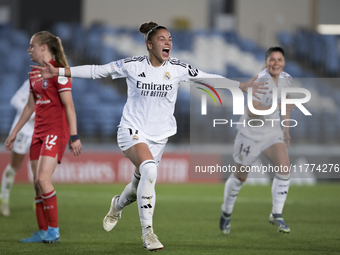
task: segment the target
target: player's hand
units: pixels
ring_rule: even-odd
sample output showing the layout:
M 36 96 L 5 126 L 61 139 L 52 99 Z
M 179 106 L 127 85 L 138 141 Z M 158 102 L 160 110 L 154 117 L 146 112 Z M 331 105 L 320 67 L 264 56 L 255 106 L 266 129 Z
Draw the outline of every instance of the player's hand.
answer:
M 258 77 L 258 75 L 256 75 L 256 76 L 250 79 L 246 82 L 245 83 L 241 83 L 240 86 L 241 90 L 247 93 L 248 92 L 248 88 L 251 87 L 252 89 L 252 95 L 258 99 L 261 100 L 261 98 L 256 94 L 266 94 L 265 90 L 269 89 L 263 85 L 268 84 L 268 82 L 264 82 L 256 83 L 255 82 Z
M 14 134 L 10 134 L 6 140 L 5 143 L 5 147 L 7 151 L 11 151 L 13 148 L 14 141 L 16 140 L 16 135 Z
M 46 66 L 37 66 L 31 65 L 30 67 L 34 68 L 35 69 L 40 69 L 38 70 L 29 72 L 30 75 L 33 75 L 29 78 L 33 79 L 38 78 L 37 82 L 38 81 L 40 81 L 44 79 L 48 79 L 59 75 L 59 68 L 55 68 L 51 63 L 47 62 L 44 61 L 44 62 Z
M 79 156 L 81 154 L 82 150 L 82 145 L 80 139 L 77 140 L 73 142 L 70 139 L 70 144 L 69 146 L 70 150 L 74 155 L 75 156 Z
M 284 141 L 287 148 L 289 148 L 290 144 L 290 139 L 291 139 L 290 135 L 288 131 L 285 131 L 284 134 Z

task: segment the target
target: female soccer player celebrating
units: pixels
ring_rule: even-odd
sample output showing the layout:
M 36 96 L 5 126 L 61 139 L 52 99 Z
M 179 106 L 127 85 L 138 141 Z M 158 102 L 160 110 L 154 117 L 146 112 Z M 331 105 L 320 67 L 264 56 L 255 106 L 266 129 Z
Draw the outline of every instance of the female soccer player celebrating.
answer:
M 224 197 L 224 202 L 222 205 L 222 214 L 220 220 L 220 228 L 223 233 L 229 234 L 231 226 L 230 223 L 230 217 L 238 194 L 243 184 L 247 178 L 248 172 L 245 172 L 255 161 L 260 156 L 261 152 L 274 166 L 278 166 L 282 169 L 289 169 L 289 159 L 287 149 L 290 143 L 289 125 L 285 125 L 283 131 L 277 121 L 275 123 L 264 121 L 262 119 L 280 119 L 280 106 L 272 114 L 264 116 L 260 116 L 253 114 L 249 109 L 244 116 L 242 116 L 240 121 L 255 123 L 259 120 L 259 126 L 239 125 L 237 135 L 235 139 L 233 156 L 237 171 L 228 178 L 225 184 Z M 280 88 L 292 86 L 292 77 L 287 73 L 282 71 L 285 64 L 284 51 L 281 47 L 272 47 L 267 50 L 265 58 L 265 69 L 258 74 L 259 81 L 264 82 L 268 82 L 268 91 L 266 95 L 260 95 L 261 99 L 253 98 L 253 107 L 258 110 L 267 110 L 272 108 L 273 96 L 273 88 L 277 86 L 278 92 L 278 101 L 280 104 Z M 269 218 L 269 222 L 277 226 L 279 231 L 285 233 L 289 233 L 290 229 L 283 220 L 282 213 L 284 205 L 288 193 L 290 172 L 281 171 L 275 175 L 272 185 L 272 212 Z M 282 119 L 289 119 L 290 113 L 294 106 L 287 105 L 287 114 L 282 116 Z M 262 123 L 266 123 L 261 127 Z
M 254 89 L 254 93 L 261 93 L 258 86 L 263 84 L 254 83 L 256 77 L 245 83 L 241 83 L 227 79 L 221 76 L 204 73 L 181 61 L 170 57 L 172 46 L 172 38 L 170 32 L 164 27 L 152 22 L 148 22 L 141 25 L 139 31 L 144 34 L 148 55 L 123 59 L 104 65 L 90 65 L 67 68 L 58 68 L 48 64 L 44 67 L 35 67 L 41 71 L 33 72 L 35 78 L 39 73 L 45 78 L 50 78 L 56 76 L 61 76 L 83 78 L 99 78 L 109 76 L 113 79 L 126 77 L 128 89 L 128 97 L 123 112 L 117 135 L 118 144 L 125 156 L 129 158 L 136 168 L 131 182 L 126 187 L 120 196 L 113 196 L 110 209 L 103 221 L 103 230 L 110 231 L 116 225 L 121 216 L 122 209 L 133 202 L 137 200 L 142 231 L 143 247 L 150 251 L 164 249 L 162 245 L 153 231 L 153 226 L 152 222 L 156 199 L 155 186 L 157 175 L 157 167 L 161 159 L 168 138 L 176 133 L 176 122 L 173 115 L 178 88 L 181 81 L 188 82 L 192 79 L 215 78 L 224 78 L 224 82 L 240 87 L 244 92 L 251 85 Z
M 35 123 L 30 152 L 31 167 L 33 174 L 35 194 L 36 214 L 39 230 L 30 237 L 19 241 L 24 242 L 41 242 L 50 243 L 59 242 L 60 238 L 59 232 L 57 202 L 56 193 L 52 184 L 51 179 L 53 173 L 58 163 L 60 163 L 64 153 L 65 148 L 70 138 L 70 148 L 74 155 L 80 155 L 82 147 L 77 133 L 76 116 L 71 91 L 72 85 L 69 79 L 65 77 L 58 77 L 46 79 L 38 79 L 30 77 L 30 91 L 27 103 L 16 125 L 9 136 L 6 140 L 5 145 L 7 150 L 12 150 L 14 142 L 18 133 L 24 125 L 35 111 Z M 41 31 L 32 36 L 28 50 L 31 60 L 43 66 L 47 63 L 52 66 L 64 67 L 68 66 L 67 60 L 60 39 L 46 31 Z

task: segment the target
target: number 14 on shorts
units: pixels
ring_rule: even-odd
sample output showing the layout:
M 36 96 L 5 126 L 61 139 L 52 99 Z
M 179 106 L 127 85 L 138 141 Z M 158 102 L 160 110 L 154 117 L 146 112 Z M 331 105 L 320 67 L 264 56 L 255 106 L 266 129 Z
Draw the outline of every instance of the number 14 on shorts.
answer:
M 250 152 L 250 145 L 246 147 L 247 146 L 243 146 L 243 142 L 240 147 L 239 155 L 240 153 L 241 155 L 243 151 L 246 155 L 247 156 Z

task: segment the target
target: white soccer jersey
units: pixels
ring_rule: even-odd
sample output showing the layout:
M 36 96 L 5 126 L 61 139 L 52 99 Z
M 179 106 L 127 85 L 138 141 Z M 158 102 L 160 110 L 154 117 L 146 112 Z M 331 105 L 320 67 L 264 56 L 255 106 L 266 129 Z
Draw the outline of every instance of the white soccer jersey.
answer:
M 23 84 L 17 91 L 11 99 L 10 103 L 17 111 L 16 115 L 12 124 L 12 125 L 11 129 L 10 134 L 17 123 L 26 104 L 28 100 L 30 84 L 29 86 L 29 80 L 27 79 Z M 28 136 L 32 136 L 32 135 L 34 131 L 34 119 L 35 113 L 33 113 L 28 121 L 22 128 L 20 132 Z
M 177 59 L 171 58 L 163 63 L 161 67 L 153 67 L 150 62 L 147 56 L 139 56 L 115 61 L 105 65 L 97 66 L 96 65 L 75 67 L 71 67 L 71 76 L 81 78 L 99 78 L 111 75 L 112 79 L 121 78 L 125 77 L 127 82 L 128 90 L 127 101 L 124 107 L 120 127 L 133 127 L 143 134 L 147 139 L 155 141 L 166 138 L 175 134 L 177 130 L 176 121 L 173 115 L 176 101 L 179 84 L 182 81 L 189 82 L 192 80 L 206 81 L 208 78 L 211 86 L 215 85 L 210 83 L 215 80 L 219 80 L 219 86 L 222 80 L 224 84 L 239 86 L 239 82 L 230 80 L 218 75 L 208 74 L 201 71 Z M 223 78 L 223 80 L 217 79 L 210 78 Z
M 278 132 L 282 132 L 280 121 L 280 112 L 278 107 L 272 114 L 260 116 L 260 121 L 250 121 L 248 126 L 248 121 L 252 119 L 252 118 L 248 116 L 247 109 L 245 113 L 241 118 L 239 122 L 245 123 L 245 125 L 241 124 L 237 125 L 238 130 L 245 136 L 256 141 L 260 141 L 264 139 L 270 133 Z M 276 86 L 274 82 L 266 68 L 258 74 L 258 79 L 254 82 L 269 82 L 265 85 L 270 89 L 266 90 L 266 94 L 257 94 L 262 99 L 258 99 L 253 96 L 253 100 L 257 101 L 261 101 L 261 106 L 271 106 L 273 102 L 273 88 Z M 281 101 L 281 88 L 286 87 L 292 87 L 292 78 L 289 74 L 282 71 L 278 80 L 277 99 L 278 106 L 279 105 Z M 258 124 L 260 126 L 253 127 Z

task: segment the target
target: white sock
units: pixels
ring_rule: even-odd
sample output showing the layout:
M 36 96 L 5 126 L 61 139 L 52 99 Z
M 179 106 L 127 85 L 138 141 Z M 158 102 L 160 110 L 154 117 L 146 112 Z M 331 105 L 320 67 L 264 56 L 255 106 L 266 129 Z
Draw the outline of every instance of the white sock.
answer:
M 13 185 L 16 173 L 16 171 L 12 168 L 10 164 L 8 164 L 4 171 L 2 175 L 1 190 L 1 196 L 2 200 L 7 201 L 9 200 L 10 195 L 10 191 Z
M 225 212 L 223 213 L 229 215 L 232 213 L 235 202 L 238 194 L 242 186 L 243 182 L 238 179 L 233 175 L 235 174 L 231 174 L 227 180 L 225 184 L 224 195 L 224 201 L 222 205 L 222 212 Z
M 152 226 L 153 214 L 155 206 L 156 197 L 155 190 L 155 185 L 157 177 L 157 168 L 156 164 L 154 160 L 146 160 L 140 165 L 139 170 L 141 177 L 137 190 L 137 200 L 140 219 L 142 230 L 143 235 L 151 230 L 153 232 Z
M 283 209 L 287 196 L 290 182 L 289 175 L 286 175 L 276 174 L 273 181 L 272 186 L 272 196 L 273 200 L 272 211 L 273 214 L 282 214 Z
M 121 210 L 125 207 L 136 201 L 137 197 L 137 188 L 139 184 L 140 179 L 140 175 L 137 175 L 135 172 L 130 183 L 126 186 L 124 190 L 120 196 L 118 203 L 116 204 L 116 208 L 117 210 Z

